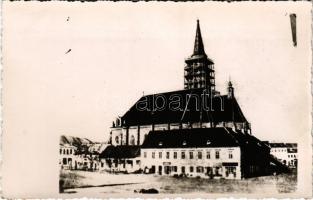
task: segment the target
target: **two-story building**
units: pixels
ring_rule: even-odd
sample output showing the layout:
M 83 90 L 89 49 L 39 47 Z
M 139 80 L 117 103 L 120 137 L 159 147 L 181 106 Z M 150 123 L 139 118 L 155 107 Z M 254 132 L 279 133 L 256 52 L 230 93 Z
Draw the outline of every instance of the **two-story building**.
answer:
M 297 144 L 295 143 L 269 143 L 271 149 L 270 153 L 274 156 L 284 164 L 291 168 L 295 168 L 297 167 L 298 157 Z
M 76 156 L 77 147 L 74 146 L 69 144 L 62 144 L 60 145 L 59 154 L 59 164 L 62 170 L 63 169 L 75 169 L 75 167 L 77 168 Z
M 269 147 L 250 135 L 240 132 L 236 132 L 229 128 L 222 127 L 218 128 L 199 128 L 178 130 L 162 131 L 155 131 L 150 133 L 141 148 L 141 166 L 146 173 L 153 173 L 161 175 L 184 175 L 188 177 L 218 178 L 233 179 L 240 179 L 244 177 L 249 177 L 269 173 Z

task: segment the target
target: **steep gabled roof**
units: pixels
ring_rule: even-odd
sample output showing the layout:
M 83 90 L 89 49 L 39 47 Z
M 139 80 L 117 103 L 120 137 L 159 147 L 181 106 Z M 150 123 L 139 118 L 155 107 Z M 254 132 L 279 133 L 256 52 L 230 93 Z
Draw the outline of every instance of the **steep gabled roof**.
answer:
M 222 122 L 247 122 L 235 98 L 229 98 L 225 95 L 221 96 L 216 96 L 212 98 L 207 98 L 207 102 L 202 102 L 201 97 L 203 93 L 203 89 L 191 89 L 187 90 L 182 90 L 164 93 L 154 94 L 141 97 L 122 117 L 122 124 L 125 126 L 144 125 L 155 124 L 161 124 L 187 122 L 215 122 L 213 123 Z M 163 110 L 156 110 L 154 104 L 162 105 L 162 102 L 166 102 Z M 174 99 L 176 101 L 179 97 L 180 101 L 179 109 L 173 110 L 173 105 L 177 106 L 178 104 L 173 103 Z M 139 110 L 138 107 L 142 107 L 146 103 L 148 107 L 144 110 Z M 205 104 L 208 109 L 202 109 Z M 195 96 L 200 97 L 197 101 Z

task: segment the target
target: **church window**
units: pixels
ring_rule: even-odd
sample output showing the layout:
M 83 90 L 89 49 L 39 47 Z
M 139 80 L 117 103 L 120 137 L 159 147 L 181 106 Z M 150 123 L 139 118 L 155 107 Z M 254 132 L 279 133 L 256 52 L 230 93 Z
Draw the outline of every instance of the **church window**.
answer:
M 116 135 L 115 140 L 116 144 L 119 144 L 119 137 L 117 136 Z
M 135 145 L 135 139 L 134 135 L 131 136 L 130 145 Z

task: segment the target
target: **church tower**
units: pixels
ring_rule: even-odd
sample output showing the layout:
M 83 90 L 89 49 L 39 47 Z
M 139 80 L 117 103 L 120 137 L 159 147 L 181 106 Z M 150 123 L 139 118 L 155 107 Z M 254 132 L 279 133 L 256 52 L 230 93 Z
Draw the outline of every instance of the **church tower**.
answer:
M 194 89 L 199 88 L 208 89 L 210 93 L 211 92 L 214 93 L 215 91 L 215 81 L 214 68 L 214 64 L 212 60 L 208 58 L 204 50 L 203 40 L 202 39 L 199 21 L 198 19 L 197 22 L 196 35 L 193 54 L 188 58 L 185 61 L 186 65 L 184 71 L 185 69 L 184 82 L 184 88 L 187 89 Z
M 228 83 L 227 92 L 228 90 L 227 97 L 231 99 L 232 98 L 234 98 L 234 89 L 230 80 Z

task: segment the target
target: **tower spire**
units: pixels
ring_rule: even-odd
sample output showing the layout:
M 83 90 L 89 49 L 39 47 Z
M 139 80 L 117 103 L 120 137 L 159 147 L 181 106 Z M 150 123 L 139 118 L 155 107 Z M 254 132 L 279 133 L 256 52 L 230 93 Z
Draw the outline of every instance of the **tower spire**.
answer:
M 199 21 L 199 19 L 197 19 L 196 37 L 195 38 L 194 50 L 193 55 L 205 55 L 204 47 L 202 38 L 201 33 Z
M 208 89 L 209 93 L 210 94 L 214 92 L 215 92 L 215 87 L 214 62 L 210 59 L 209 59 L 205 53 L 204 48 L 200 27 L 199 20 L 197 20 L 196 36 L 195 41 L 193 54 L 188 58 L 185 61 L 186 65 L 184 69 L 185 70 L 184 81 L 184 88 L 187 89 L 194 89 L 199 88 Z

